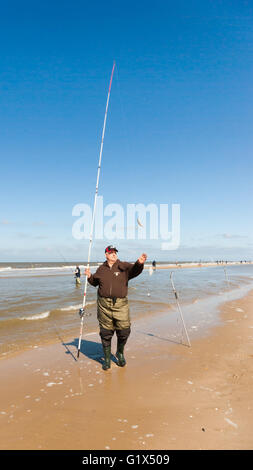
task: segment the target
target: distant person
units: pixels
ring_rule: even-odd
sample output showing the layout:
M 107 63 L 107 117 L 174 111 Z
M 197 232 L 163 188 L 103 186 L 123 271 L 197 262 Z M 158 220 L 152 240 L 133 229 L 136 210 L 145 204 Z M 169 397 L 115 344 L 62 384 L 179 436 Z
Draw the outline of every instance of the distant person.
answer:
M 155 259 L 152 263 L 153 270 L 156 270 L 156 262 Z
M 76 266 L 75 275 L 76 283 L 79 284 L 80 284 L 81 281 L 80 280 L 81 274 L 79 266 Z
M 111 365 L 111 341 L 115 331 L 117 336 L 117 350 L 116 355 L 119 367 L 124 367 L 126 363 L 124 355 L 124 348 L 130 334 L 130 318 L 127 294 L 128 292 L 128 281 L 137 276 L 142 272 L 147 256 L 144 252 L 135 263 L 122 262 L 117 257 L 118 249 L 110 244 L 105 250 L 106 261 L 100 266 L 93 275 L 88 267 L 85 271 L 89 283 L 94 287 L 98 286 L 97 307 L 97 314 L 100 330 L 100 335 L 105 357 L 103 368 L 105 370 L 109 369 Z

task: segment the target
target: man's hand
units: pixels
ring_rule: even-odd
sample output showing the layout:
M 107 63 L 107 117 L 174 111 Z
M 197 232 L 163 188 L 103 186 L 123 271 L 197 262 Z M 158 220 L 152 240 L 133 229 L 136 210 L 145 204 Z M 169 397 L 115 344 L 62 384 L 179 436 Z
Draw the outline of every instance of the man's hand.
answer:
M 88 268 L 86 268 L 84 274 L 85 272 L 85 274 L 88 278 L 89 279 L 91 275 L 90 269 Z
M 140 264 L 144 264 L 147 258 L 147 254 L 143 253 L 138 259 L 138 261 Z

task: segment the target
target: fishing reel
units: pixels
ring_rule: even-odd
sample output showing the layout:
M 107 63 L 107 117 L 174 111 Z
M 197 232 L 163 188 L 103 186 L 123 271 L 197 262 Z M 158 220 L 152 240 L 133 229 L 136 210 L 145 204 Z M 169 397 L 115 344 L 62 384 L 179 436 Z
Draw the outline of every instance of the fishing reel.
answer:
M 90 316 L 91 316 L 91 313 L 86 313 L 84 308 L 80 308 L 79 311 L 79 315 L 81 319 L 85 316 L 85 317 Z
M 84 315 L 84 309 L 82 308 L 79 309 L 79 315 L 81 319 Z

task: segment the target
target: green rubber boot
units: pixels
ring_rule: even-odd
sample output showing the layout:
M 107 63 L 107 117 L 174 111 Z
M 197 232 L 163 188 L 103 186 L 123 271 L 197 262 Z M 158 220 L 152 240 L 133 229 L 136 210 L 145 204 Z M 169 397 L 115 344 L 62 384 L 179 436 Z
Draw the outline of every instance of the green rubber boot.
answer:
M 118 366 L 123 367 L 126 365 L 126 361 L 124 357 L 124 344 L 122 344 L 118 343 L 117 348 L 116 356 L 118 360 Z
M 104 371 L 105 370 L 108 370 L 111 366 L 111 346 L 103 346 L 103 347 L 104 352 L 105 360 L 102 367 Z

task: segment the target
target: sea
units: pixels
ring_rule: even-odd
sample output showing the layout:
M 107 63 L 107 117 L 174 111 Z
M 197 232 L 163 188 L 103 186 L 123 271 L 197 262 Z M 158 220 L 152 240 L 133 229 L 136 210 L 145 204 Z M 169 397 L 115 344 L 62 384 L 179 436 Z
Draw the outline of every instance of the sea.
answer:
M 76 266 L 75 262 L 45 262 L 37 263 L 0 263 L 0 360 L 25 350 L 56 341 L 65 341 L 79 336 L 80 322 L 79 310 L 82 306 L 85 280 L 85 265 L 79 265 L 81 269 L 81 285 L 76 285 L 74 273 Z M 138 318 L 142 319 L 142 325 L 149 316 L 158 326 L 162 315 L 171 317 L 170 335 L 174 330 L 174 336 L 182 337 L 182 315 L 190 338 L 195 337 L 198 332 L 205 333 L 211 327 L 218 324 L 220 320 L 218 310 L 220 304 L 229 300 L 240 298 L 253 288 L 253 263 L 236 263 L 220 264 L 212 263 L 199 265 L 181 262 L 180 266 L 163 262 L 157 264 L 157 269 L 153 270 L 151 264 L 147 264 L 142 274 L 130 281 L 128 294 L 132 325 L 134 326 Z M 88 285 L 84 324 L 84 335 L 94 334 L 98 329 L 96 306 L 97 288 Z M 91 272 L 95 272 L 100 263 L 95 262 L 90 264 Z

